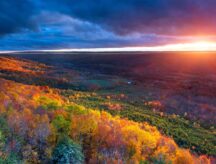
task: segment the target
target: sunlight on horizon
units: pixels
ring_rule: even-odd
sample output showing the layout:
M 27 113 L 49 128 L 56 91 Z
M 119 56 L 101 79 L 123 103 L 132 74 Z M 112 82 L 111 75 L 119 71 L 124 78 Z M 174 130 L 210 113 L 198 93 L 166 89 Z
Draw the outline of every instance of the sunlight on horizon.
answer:
M 115 51 L 120 52 L 133 51 L 216 51 L 216 42 L 200 41 L 198 42 L 184 43 L 170 44 L 158 46 L 140 47 L 128 47 L 110 48 L 79 48 L 67 49 L 49 50 L 42 50 L 40 51 L 61 52 L 73 51 L 80 52 L 78 51 L 87 52 L 111 52 Z
M 154 51 L 158 52 L 162 51 L 216 51 L 216 42 L 204 41 L 200 41 L 198 42 L 184 43 L 170 44 L 158 46 L 154 46 L 136 47 L 128 47 L 102 48 L 77 48 L 61 49 L 57 49 L 39 50 L 27 50 L 15 51 L 17 50 L 11 51 L 10 50 L 4 51 L 0 51 L 0 53 L 5 53 L 24 52 L 47 52 L 125 52 L 129 51 L 133 52 L 140 51 L 144 52 L 147 51 Z

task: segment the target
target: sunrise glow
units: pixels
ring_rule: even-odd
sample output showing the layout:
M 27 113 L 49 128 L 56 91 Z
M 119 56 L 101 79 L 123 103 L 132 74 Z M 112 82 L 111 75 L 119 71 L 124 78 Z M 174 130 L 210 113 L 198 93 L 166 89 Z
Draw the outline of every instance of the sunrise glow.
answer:
M 215 51 L 216 49 L 216 44 L 215 42 L 199 41 L 201 42 L 187 43 L 175 44 L 167 45 L 159 47 L 158 48 L 162 50 L 175 51 Z
M 154 51 L 158 52 L 169 51 L 216 51 L 216 42 L 204 41 L 198 41 L 200 42 L 183 43 L 171 44 L 156 46 L 151 46 L 133 47 L 119 47 L 111 48 L 113 47 L 103 48 L 76 48 L 62 49 L 58 49 L 40 50 L 26 50 L 29 52 L 128 52 L 126 51 L 133 52 L 138 52 L 136 51 L 145 52 L 149 52 Z M 27 52 L 24 50 L 20 51 L 0 51 L 0 53 L 10 53 L 23 52 Z
M 47 52 L 125 52 L 130 51 L 134 52 L 139 51 L 145 52 L 146 51 L 216 51 L 216 42 L 200 41 L 199 42 L 187 43 L 170 44 L 166 45 L 156 46 L 152 46 L 134 47 L 127 47 L 109 48 L 82 48 L 66 49 L 48 50 L 40 50 L 38 51 Z

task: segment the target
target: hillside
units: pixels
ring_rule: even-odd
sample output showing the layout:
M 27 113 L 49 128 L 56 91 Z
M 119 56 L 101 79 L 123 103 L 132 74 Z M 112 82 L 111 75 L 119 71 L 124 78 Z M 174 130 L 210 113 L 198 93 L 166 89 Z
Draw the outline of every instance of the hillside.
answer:
M 82 86 L 73 85 L 84 75 L 79 72 L 64 70 L 59 73 L 57 68 L 30 61 L 7 57 L 0 57 L 0 163 L 17 163 L 21 162 L 32 163 L 104 163 L 105 160 L 108 163 L 184 163 L 204 164 L 214 162 L 213 156 L 215 156 L 215 129 L 205 129 L 197 125 L 191 125 L 191 122 L 178 116 L 170 116 L 160 112 L 153 112 L 145 108 L 150 108 L 158 102 L 149 103 L 144 106 L 136 105 L 127 102 L 125 98 L 128 95 L 116 93 L 112 95 L 107 95 L 96 91 L 84 91 Z M 72 76 L 75 83 L 68 81 Z M 174 127 L 176 131 L 171 131 Z

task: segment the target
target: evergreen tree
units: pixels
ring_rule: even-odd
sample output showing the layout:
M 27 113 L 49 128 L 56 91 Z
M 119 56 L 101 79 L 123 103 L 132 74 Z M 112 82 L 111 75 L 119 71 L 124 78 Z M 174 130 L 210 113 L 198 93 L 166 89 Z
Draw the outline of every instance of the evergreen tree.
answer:
M 61 163 L 68 164 L 79 164 L 83 163 L 84 159 L 84 155 L 83 155 L 81 147 L 77 144 L 72 141 L 69 137 L 64 137 L 64 138 L 60 140 L 58 144 L 56 146 L 54 150 L 52 155 L 52 159 L 53 163 L 58 163 L 56 164 Z

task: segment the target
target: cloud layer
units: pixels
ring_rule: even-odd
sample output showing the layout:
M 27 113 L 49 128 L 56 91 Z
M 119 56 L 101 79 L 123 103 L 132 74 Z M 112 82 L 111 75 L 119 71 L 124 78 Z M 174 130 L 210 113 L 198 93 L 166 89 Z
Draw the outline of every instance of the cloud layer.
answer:
M 32 22 L 31 20 L 31 16 L 34 14 L 34 10 L 35 10 L 34 6 L 30 1 L 26 0 L 1 0 L 0 3 L 0 35 L 5 35 L 7 34 L 19 32 L 25 29 L 26 30 L 28 29 L 35 30 L 36 26 L 35 25 L 36 22 Z
M 215 17 L 216 13 L 216 0 L 137 0 L 74 0 L 0 0 L 0 49 L 46 49 L 84 47 L 135 46 L 161 44 L 189 40 L 193 40 L 193 37 L 209 37 L 213 38 L 216 34 L 216 21 Z

